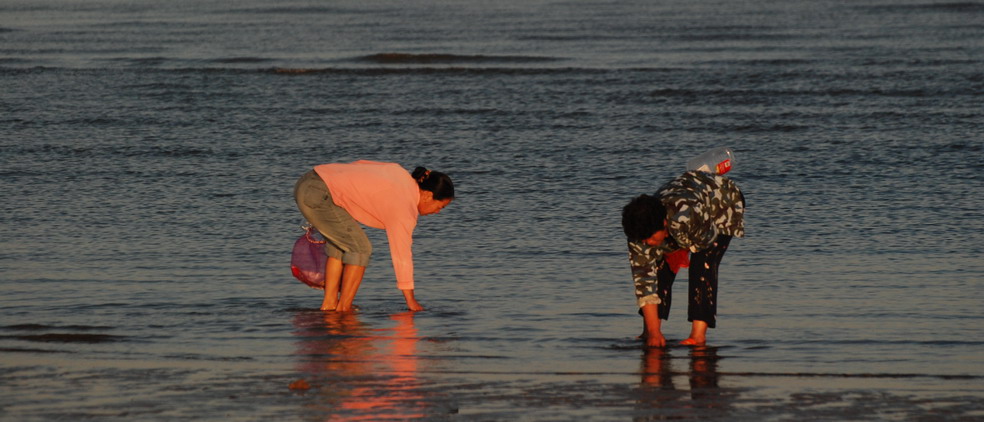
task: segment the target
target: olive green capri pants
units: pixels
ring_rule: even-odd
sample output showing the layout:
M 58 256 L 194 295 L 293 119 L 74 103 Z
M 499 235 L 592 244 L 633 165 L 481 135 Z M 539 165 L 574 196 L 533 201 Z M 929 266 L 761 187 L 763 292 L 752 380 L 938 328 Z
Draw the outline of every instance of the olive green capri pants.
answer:
M 325 252 L 328 257 L 339 259 L 346 265 L 368 266 L 372 251 L 372 246 L 362 227 L 346 210 L 333 202 L 330 191 L 324 182 L 316 172 L 312 170 L 301 177 L 295 185 L 294 194 L 297 205 L 302 214 L 326 239 Z

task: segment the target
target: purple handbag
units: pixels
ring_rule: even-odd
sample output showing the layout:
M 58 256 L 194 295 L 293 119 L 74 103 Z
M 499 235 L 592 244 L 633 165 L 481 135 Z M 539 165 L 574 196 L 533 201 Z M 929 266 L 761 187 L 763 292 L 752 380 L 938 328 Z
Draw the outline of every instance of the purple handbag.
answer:
M 324 248 L 326 242 L 318 231 L 313 227 L 309 226 L 304 234 L 297 239 L 293 247 L 291 261 L 291 269 L 295 278 L 313 288 L 324 289 L 325 267 L 327 259 Z

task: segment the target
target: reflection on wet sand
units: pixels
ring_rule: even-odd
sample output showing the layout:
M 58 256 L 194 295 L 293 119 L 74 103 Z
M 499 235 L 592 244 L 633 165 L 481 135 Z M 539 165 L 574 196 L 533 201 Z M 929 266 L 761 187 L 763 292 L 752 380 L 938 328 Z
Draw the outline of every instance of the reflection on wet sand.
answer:
M 726 414 L 735 398 L 734 391 L 720 388 L 718 370 L 718 349 L 714 347 L 688 347 L 689 369 L 684 372 L 675 372 L 673 367 L 674 359 L 671 353 L 679 349 L 645 349 L 642 358 L 642 375 L 637 409 L 639 416 L 636 420 L 650 420 L 680 417 L 687 418 L 708 416 L 719 413 Z M 676 385 L 678 378 L 686 375 L 689 381 L 689 390 L 679 390 Z
M 321 399 L 307 402 L 317 407 L 314 411 L 328 415 L 328 420 L 364 420 L 384 418 L 409 419 L 424 416 L 424 398 L 419 391 L 417 348 L 418 337 L 411 312 L 390 315 L 390 319 L 396 324 L 388 328 L 374 328 L 360 321 L 358 314 L 314 311 L 304 311 L 297 314 L 294 319 L 299 371 L 306 374 L 309 389 L 304 393 L 319 395 Z

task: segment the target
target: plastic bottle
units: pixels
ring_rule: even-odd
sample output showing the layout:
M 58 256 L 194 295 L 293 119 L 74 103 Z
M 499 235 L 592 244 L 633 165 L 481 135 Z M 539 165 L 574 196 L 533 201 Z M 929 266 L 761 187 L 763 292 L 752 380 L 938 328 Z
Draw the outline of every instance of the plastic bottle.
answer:
M 697 170 L 711 173 L 724 174 L 731 170 L 735 162 L 735 156 L 733 151 L 727 147 L 718 147 L 703 153 L 693 158 L 687 162 L 687 170 Z

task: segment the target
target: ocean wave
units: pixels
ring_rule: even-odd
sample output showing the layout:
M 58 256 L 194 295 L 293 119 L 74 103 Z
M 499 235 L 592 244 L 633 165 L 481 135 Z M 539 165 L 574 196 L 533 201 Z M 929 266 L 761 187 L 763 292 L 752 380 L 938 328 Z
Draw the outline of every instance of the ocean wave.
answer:
M 272 73 L 290 75 L 323 74 L 331 74 L 361 76 L 404 75 L 449 74 L 500 75 L 545 75 L 568 74 L 597 73 L 609 72 L 611 70 L 578 68 L 523 68 L 501 67 L 423 67 L 401 68 L 354 68 L 338 67 L 316 68 L 297 68 L 279 67 L 263 70 Z
M 18 58 L 0 58 L 0 66 L 11 65 L 20 65 L 29 64 L 30 62 L 29 60 Z
M 24 335 L 0 336 L 0 338 L 7 339 L 12 339 L 25 341 L 49 343 L 87 343 L 91 344 L 121 341 L 123 337 L 114 335 L 102 334 L 55 333 L 46 333 L 48 334 Z
M 39 353 L 68 353 L 64 351 L 43 349 L 27 348 L 8 347 L 0 348 L 0 353 L 32 353 L 30 354 Z
M 191 146 L 169 145 L 150 145 L 146 146 L 132 145 L 60 145 L 41 144 L 43 145 L 25 145 L 13 147 L 13 151 L 20 154 L 35 154 L 44 156 L 65 157 L 98 157 L 111 156 L 134 157 L 165 157 L 178 158 L 200 156 L 209 156 L 220 155 L 215 151 L 208 148 L 200 148 Z M 235 156 L 239 154 L 237 151 L 227 153 Z
M 780 41 L 810 39 L 815 39 L 818 37 L 808 35 L 785 33 L 753 33 L 731 32 L 706 32 L 702 33 L 690 33 L 667 36 L 667 39 L 686 41 L 716 41 L 725 42 L 748 41 Z
M 72 325 L 58 326 L 39 324 L 17 324 L 0 327 L 5 330 L 22 331 L 35 331 L 58 330 L 65 330 L 86 331 L 111 329 L 114 327 L 104 326 Z
M 231 57 L 229 58 L 220 58 L 212 60 L 212 62 L 222 64 L 232 64 L 255 63 L 264 63 L 273 61 L 272 59 L 259 57 Z
M 8 339 L 33 342 L 50 343 L 86 343 L 91 344 L 121 341 L 125 337 L 100 333 L 89 333 L 93 331 L 100 331 L 113 328 L 104 326 L 72 325 L 60 326 L 28 323 L 3 326 L 0 330 L 19 332 L 18 334 L 0 335 L 0 339 Z
M 725 89 L 721 88 L 695 89 L 664 88 L 650 91 L 649 96 L 653 98 L 736 98 L 751 101 L 755 98 L 804 97 L 812 96 L 833 97 L 868 97 L 873 96 L 895 98 L 928 98 L 936 96 L 946 96 L 977 95 L 973 93 L 959 90 L 933 90 L 920 88 L 906 89 L 893 89 L 871 88 L 866 89 L 848 88 L 814 89 L 788 89 L 778 90 L 756 89 Z
M 514 39 L 521 41 L 546 41 L 569 42 L 593 42 L 609 40 L 623 40 L 628 38 L 623 36 L 611 35 L 589 34 L 578 34 L 570 35 L 566 34 L 560 35 L 550 35 L 537 34 L 533 35 L 514 36 Z
M 276 14 L 296 14 L 311 15 L 344 14 L 358 14 L 379 13 L 380 9 L 370 8 L 363 9 L 326 6 L 299 6 L 295 7 L 287 6 L 275 6 L 273 7 L 260 7 L 233 9 L 228 13 L 267 15 Z
M 99 66 L 95 67 L 77 68 L 69 66 L 31 65 L 32 61 L 10 58 L 0 58 L 0 75 L 37 74 L 48 72 L 103 71 L 119 71 L 119 64 L 138 72 L 167 72 L 191 74 L 207 74 L 226 73 L 230 74 L 269 73 L 298 75 L 303 74 L 328 74 L 373 76 L 399 74 L 413 75 L 428 74 L 513 74 L 518 75 L 593 74 L 630 71 L 631 72 L 662 71 L 666 69 L 609 69 L 566 66 L 562 67 L 550 66 L 539 67 L 533 66 L 511 66 L 507 63 L 503 63 L 499 66 L 481 66 L 462 63 L 456 66 L 415 66 L 395 67 L 357 66 L 348 65 L 315 67 L 268 66 L 254 67 L 236 66 L 251 63 L 271 63 L 273 59 L 251 58 L 242 58 L 212 59 L 197 63 L 213 63 L 217 66 L 183 66 L 177 61 L 163 57 L 148 57 L 146 58 L 120 58 L 103 60 L 115 64 L 108 67 Z
M 721 65 L 763 66 L 761 67 L 787 66 L 812 66 L 817 64 L 821 60 L 815 59 L 789 58 L 780 58 L 778 59 L 752 59 L 718 60 L 711 60 L 702 62 L 706 64 Z
M 441 54 L 437 53 L 420 54 L 398 53 L 379 53 L 355 58 L 354 60 L 358 62 L 367 62 L 381 64 L 444 64 L 467 63 L 534 63 L 560 61 L 564 59 L 554 57 L 534 56 L 520 56 L 504 55 L 505 56 Z
M 167 63 L 170 59 L 166 57 L 155 56 L 153 57 L 139 57 L 135 58 L 131 57 L 124 57 L 105 59 L 105 61 L 122 64 L 133 67 L 155 67 Z
M 877 12 L 940 12 L 965 13 L 980 13 L 984 12 L 984 2 L 948 2 L 946 3 L 932 3 L 910 4 L 886 5 L 862 6 L 858 6 L 857 9 Z

